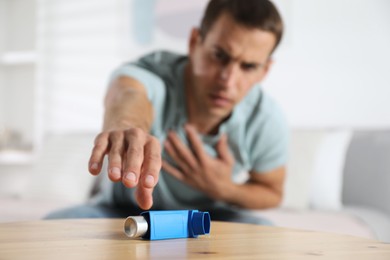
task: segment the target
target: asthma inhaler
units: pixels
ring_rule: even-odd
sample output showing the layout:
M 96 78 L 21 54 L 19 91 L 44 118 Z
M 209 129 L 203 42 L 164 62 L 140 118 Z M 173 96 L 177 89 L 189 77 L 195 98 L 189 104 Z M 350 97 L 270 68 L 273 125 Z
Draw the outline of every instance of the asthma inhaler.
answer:
M 210 216 L 208 212 L 201 212 L 197 210 L 174 210 L 170 211 L 148 211 L 141 213 L 141 216 L 131 216 L 126 219 L 124 226 L 124 231 L 127 236 L 133 238 L 141 237 L 145 239 L 153 240 L 183 238 L 195 238 L 199 235 L 209 234 L 211 221 Z

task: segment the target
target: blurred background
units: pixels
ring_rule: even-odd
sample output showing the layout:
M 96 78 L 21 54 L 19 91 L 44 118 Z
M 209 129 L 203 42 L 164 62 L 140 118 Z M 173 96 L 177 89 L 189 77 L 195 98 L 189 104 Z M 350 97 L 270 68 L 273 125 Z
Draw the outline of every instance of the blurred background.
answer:
M 53 208 L 80 202 L 86 199 L 93 179 L 87 172 L 87 163 L 94 136 L 102 127 L 103 99 L 111 71 L 121 64 L 156 49 L 165 49 L 186 53 L 190 28 L 198 25 L 207 0 L 0 0 L 0 201 L 6 210 L 0 213 L 0 220 L 14 220 L 40 217 Z M 263 84 L 264 88 L 283 108 L 292 131 L 300 130 L 317 132 L 314 139 L 318 141 L 318 130 L 323 135 L 323 131 L 343 131 L 331 141 L 344 147 L 349 131 L 386 131 L 390 129 L 390 50 L 390 0 L 274 0 L 284 19 L 286 31 L 281 45 L 274 56 L 275 64 L 270 74 Z M 300 171 L 307 166 L 293 166 Z M 305 150 L 307 158 L 314 155 Z M 330 154 L 335 155 L 332 147 Z

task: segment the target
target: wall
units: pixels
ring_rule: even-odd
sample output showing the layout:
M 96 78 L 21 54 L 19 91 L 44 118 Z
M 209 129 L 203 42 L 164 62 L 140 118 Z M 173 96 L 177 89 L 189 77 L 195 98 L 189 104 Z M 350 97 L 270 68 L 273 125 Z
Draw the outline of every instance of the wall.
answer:
M 5 46 L 4 38 L 6 33 L 5 32 L 5 27 L 6 29 L 5 23 L 6 19 L 5 8 L 5 3 L 4 1 L 0 1 L 0 56 L 3 54 Z M 1 139 L 2 129 L 3 128 L 5 123 L 4 114 L 5 107 L 4 106 L 4 94 L 3 94 L 5 90 L 4 85 L 4 74 L 2 69 L 0 69 L 0 137 Z
M 390 56 L 389 48 L 390 44 L 390 1 L 384 0 L 367 1 L 363 0 L 294 0 L 290 24 L 286 24 L 291 32 L 292 38 L 288 45 L 281 49 L 276 58 L 276 63 L 273 71 L 264 85 L 279 102 L 286 112 L 291 125 L 295 127 L 386 128 L 390 127 L 390 104 L 387 99 L 390 95 L 390 74 L 388 73 Z
M 23 142 L 31 145 L 34 131 L 33 127 L 34 115 L 33 103 L 34 103 L 35 80 L 33 63 L 16 62 L 14 58 L 10 58 L 10 56 L 20 56 L 21 52 L 29 51 L 30 52 L 35 49 L 35 37 L 36 33 L 35 26 L 35 0 L 19 0 L 9 1 L 1 0 L 0 23 L 2 24 L 0 27 L 0 91 L 1 98 L 0 113 L 0 128 L 6 128 L 16 132 L 22 137 Z M 9 57 L 4 59 L 3 57 Z
M 44 124 L 47 133 L 88 132 L 95 132 L 99 130 L 102 124 L 103 104 L 103 98 L 110 72 L 121 63 L 120 38 L 124 33 L 122 28 L 125 23 L 122 19 L 123 5 L 122 0 L 40 0 L 38 21 L 40 29 L 39 40 L 42 45 L 42 62 L 44 93 Z

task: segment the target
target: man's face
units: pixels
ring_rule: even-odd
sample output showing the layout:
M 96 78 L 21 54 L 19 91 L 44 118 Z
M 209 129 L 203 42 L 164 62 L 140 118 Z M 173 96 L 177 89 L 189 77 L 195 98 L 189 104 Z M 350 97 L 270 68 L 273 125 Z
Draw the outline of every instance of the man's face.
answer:
M 275 44 L 275 37 L 272 33 L 256 29 L 249 29 L 235 23 L 229 14 L 222 14 L 214 24 L 207 34 L 204 40 L 202 39 L 197 29 L 193 29 L 190 41 L 190 73 L 189 92 L 191 96 L 191 101 L 198 112 L 203 113 L 208 116 L 217 117 L 223 119 L 231 113 L 235 105 L 242 100 L 254 84 L 260 82 L 266 74 L 270 66 L 271 62 L 269 56 Z

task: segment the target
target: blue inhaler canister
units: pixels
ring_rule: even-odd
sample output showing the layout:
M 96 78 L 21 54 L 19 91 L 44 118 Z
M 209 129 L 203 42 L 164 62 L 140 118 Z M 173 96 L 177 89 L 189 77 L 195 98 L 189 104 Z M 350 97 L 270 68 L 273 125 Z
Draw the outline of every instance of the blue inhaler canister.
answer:
M 141 237 L 145 239 L 153 240 L 183 238 L 195 238 L 199 235 L 209 234 L 211 221 L 210 216 L 208 212 L 201 212 L 197 210 L 174 210 L 170 211 L 148 211 L 141 213 L 141 216 L 131 216 L 126 219 L 124 226 L 124 231 L 127 236 L 133 238 Z

